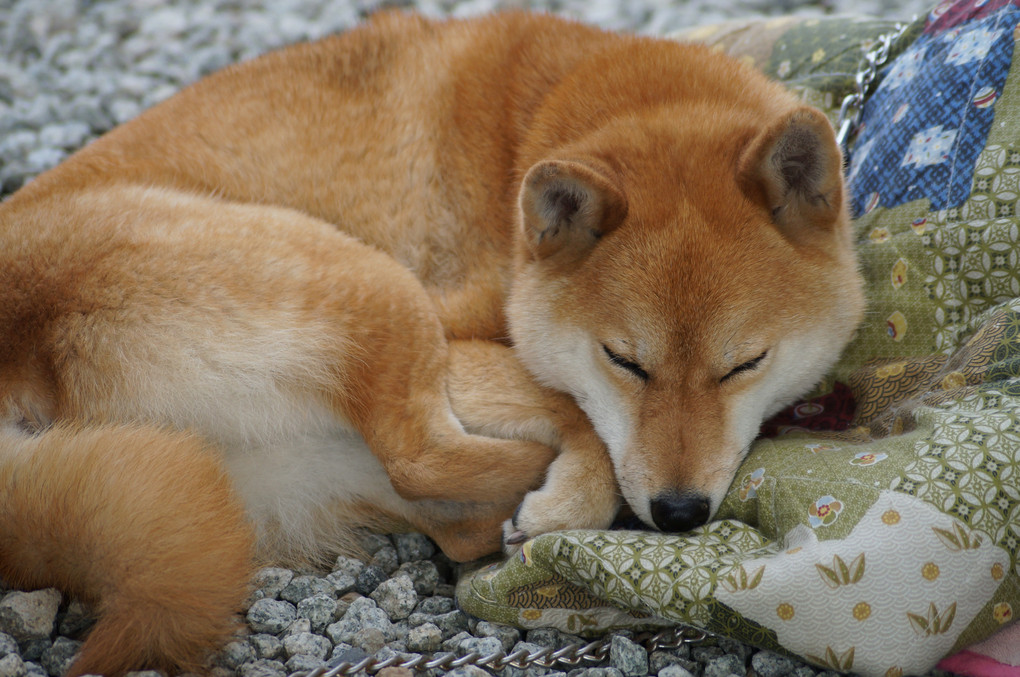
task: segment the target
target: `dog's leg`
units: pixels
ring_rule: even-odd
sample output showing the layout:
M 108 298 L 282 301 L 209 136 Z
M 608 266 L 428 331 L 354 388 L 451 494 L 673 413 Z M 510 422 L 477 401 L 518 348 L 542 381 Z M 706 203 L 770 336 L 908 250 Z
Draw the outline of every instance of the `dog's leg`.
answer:
M 346 343 L 356 347 L 337 356 L 343 371 L 337 387 L 336 405 L 355 426 L 384 467 L 396 492 L 406 500 L 437 500 L 463 502 L 502 503 L 537 486 L 554 454 L 545 443 L 506 436 L 495 437 L 486 431 L 466 430 L 450 404 L 449 369 L 461 360 L 451 359 L 450 344 L 428 292 L 411 272 L 390 257 L 348 239 L 344 247 L 350 250 L 336 256 L 343 264 L 330 267 L 328 275 L 342 280 L 334 284 L 343 298 L 328 300 L 328 307 L 339 315 L 345 314 Z M 335 244 L 321 242 L 319 249 Z
M 348 416 L 386 470 L 393 487 L 404 499 L 499 503 L 536 487 L 554 454 L 548 446 L 537 441 L 493 437 L 486 432 L 466 429 L 456 416 L 450 400 L 448 372 L 452 360 L 444 330 L 422 286 L 408 271 L 386 257 L 392 269 L 386 272 L 386 290 L 367 312 L 357 317 L 353 328 L 359 359 L 345 359 L 346 372 L 342 406 L 344 415 Z M 363 289 L 376 283 L 383 260 L 377 261 L 375 277 L 357 281 Z
M 538 385 L 520 364 L 510 349 L 494 343 L 477 341 L 456 341 L 451 343 L 450 396 L 457 415 L 469 431 L 492 436 L 534 440 L 558 449 L 559 455 L 549 468 L 543 487 L 526 495 L 514 516 L 501 525 L 505 537 L 513 537 L 509 549 L 525 538 L 556 530 L 578 528 L 608 528 L 621 504 L 609 454 L 585 415 L 568 395 Z M 455 538 L 471 525 L 454 522 L 439 530 L 440 538 Z

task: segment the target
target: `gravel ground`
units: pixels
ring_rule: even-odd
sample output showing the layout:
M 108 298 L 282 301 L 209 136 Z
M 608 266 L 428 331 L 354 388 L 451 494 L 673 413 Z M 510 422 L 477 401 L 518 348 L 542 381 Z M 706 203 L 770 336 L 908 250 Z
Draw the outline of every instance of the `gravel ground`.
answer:
M 11 192 L 92 139 L 215 69 L 276 47 L 346 29 L 380 6 L 413 7 L 432 16 L 469 16 L 501 7 L 532 7 L 586 20 L 604 27 L 655 34 L 731 18 L 790 13 L 806 14 L 859 13 L 905 19 L 929 9 L 927 0 L 512 0 L 432 0 L 384 2 L 365 0 L 182 0 L 171 4 L 158 0 L 0 0 L 0 195 Z M 215 676 L 273 677 L 372 654 L 511 649 L 526 641 L 531 648 L 577 640 L 548 629 L 524 631 L 472 619 L 456 609 L 452 596 L 456 569 L 422 536 L 368 537 L 365 549 L 373 558 L 367 563 L 340 557 L 334 571 L 324 577 L 281 569 L 261 570 L 247 615 L 248 628 L 216 658 Z M 77 639 L 90 622 L 85 609 L 52 591 L 5 593 L 0 607 L 0 677 L 61 675 L 79 646 Z M 749 669 L 764 677 L 813 677 L 815 669 L 726 640 L 647 655 L 624 634 L 615 638 L 607 667 L 563 671 L 505 669 L 503 675 L 568 674 L 573 677 L 658 675 L 662 677 L 723 677 L 746 674 Z M 468 666 L 446 674 L 471 676 L 489 674 Z M 386 677 L 402 677 L 410 672 L 391 672 Z

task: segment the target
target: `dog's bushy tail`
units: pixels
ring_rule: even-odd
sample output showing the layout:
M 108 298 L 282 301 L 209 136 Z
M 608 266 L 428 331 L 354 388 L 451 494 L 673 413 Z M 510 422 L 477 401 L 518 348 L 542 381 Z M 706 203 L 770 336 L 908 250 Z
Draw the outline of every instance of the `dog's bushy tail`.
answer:
M 18 588 L 56 587 L 93 605 L 99 616 L 68 676 L 95 673 L 110 676 L 145 667 L 168 670 L 198 670 L 209 651 L 220 647 L 231 633 L 251 579 L 252 536 L 241 505 L 216 454 L 197 437 L 146 427 L 115 427 L 83 428 L 56 426 L 34 435 L 0 428 L 0 579 Z

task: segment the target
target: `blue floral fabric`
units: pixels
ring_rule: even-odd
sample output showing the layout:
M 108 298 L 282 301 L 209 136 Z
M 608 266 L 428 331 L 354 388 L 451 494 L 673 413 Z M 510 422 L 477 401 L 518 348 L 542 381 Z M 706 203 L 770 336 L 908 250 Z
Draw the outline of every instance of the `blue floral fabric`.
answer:
M 1002 92 L 1012 59 L 1014 44 L 1014 29 L 1020 19 L 1019 3 L 968 1 L 948 6 L 940 17 L 938 13 L 911 47 L 888 67 L 877 90 L 866 106 L 863 125 L 853 152 L 850 181 L 854 216 L 863 216 L 878 206 L 887 208 L 923 198 L 930 199 L 932 211 L 960 206 L 969 197 L 978 156 L 984 147 L 995 115 L 994 104 Z

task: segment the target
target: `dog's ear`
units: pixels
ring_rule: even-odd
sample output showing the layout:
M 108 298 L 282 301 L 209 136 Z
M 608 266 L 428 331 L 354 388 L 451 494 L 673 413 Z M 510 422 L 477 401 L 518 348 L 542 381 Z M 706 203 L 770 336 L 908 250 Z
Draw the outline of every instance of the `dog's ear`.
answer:
M 797 243 L 819 242 L 819 236 L 830 235 L 844 223 L 843 213 L 845 200 L 842 167 L 842 158 L 831 124 L 819 110 L 804 106 L 782 116 L 752 139 L 739 157 L 738 176 L 746 193 L 754 199 L 764 202 L 771 212 L 773 220 L 786 237 Z
M 627 201 L 624 194 L 608 175 L 607 171 L 597 168 L 594 163 L 570 160 L 547 160 L 534 165 L 527 173 L 522 184 L 520 200 L 525 242 L 533 258 L 540 259 L 562 257 L 566 260 L 574 260 L 586 254 L 600 237 L 614 229 L 623 221 L 627 212 Z

